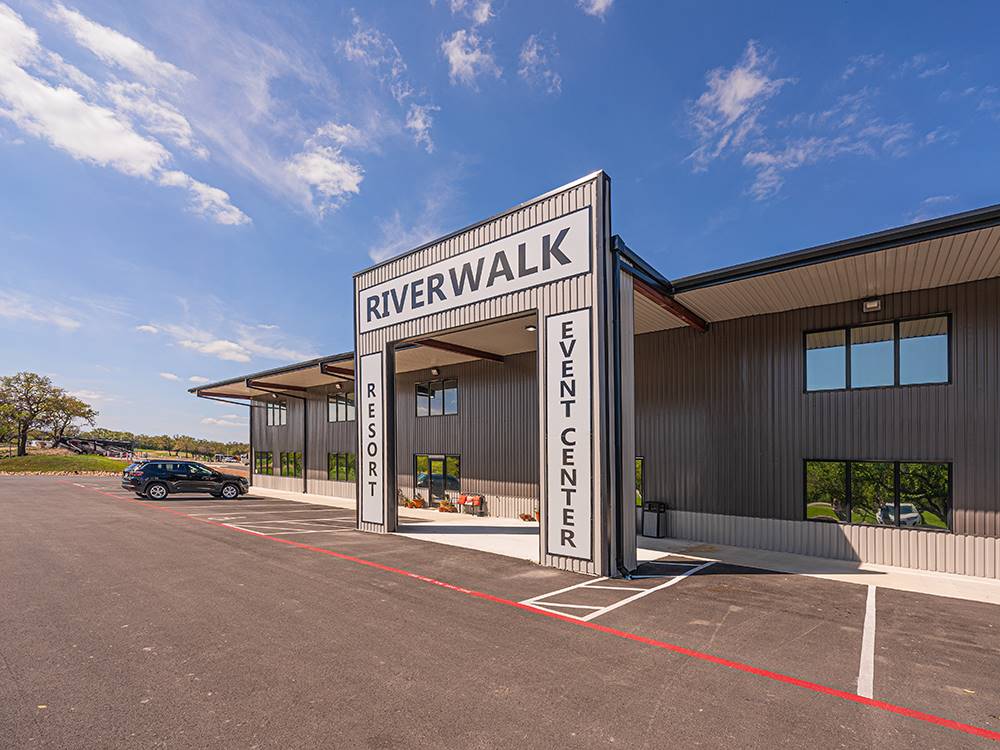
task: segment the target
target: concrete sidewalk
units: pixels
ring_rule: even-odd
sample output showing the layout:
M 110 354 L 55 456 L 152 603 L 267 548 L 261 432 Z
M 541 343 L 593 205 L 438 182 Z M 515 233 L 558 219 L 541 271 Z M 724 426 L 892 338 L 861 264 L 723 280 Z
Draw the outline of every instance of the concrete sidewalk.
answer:
M 989 579 L 852 562 L 669 538 L 660 539 L 639 537 L 637 555 L 640 561 L 652 560 L 669 553 L 701 560 L 711 560 L 747 567 L 801 575 L 849 583 L 1000 605 L 1000 581 Z M 399 508 L 400 534 L 414 539 L 487 552 L 537 563 L 539 558 L 539 524 L 515 519 L 471 516 L 419 509 Z M 354 510 L 355 500 L 253 487 L 252 494 Z

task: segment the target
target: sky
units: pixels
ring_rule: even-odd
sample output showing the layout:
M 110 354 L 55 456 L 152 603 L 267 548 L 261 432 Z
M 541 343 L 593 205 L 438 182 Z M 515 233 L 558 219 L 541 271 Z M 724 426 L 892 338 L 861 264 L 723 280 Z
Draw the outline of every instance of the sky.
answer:
M 601 168 L 611 176 L 613 229 L 668 279 L 1000 202 L 1000 55 L 996 43 L 1000 6 L 993 2 L 965 2 L 961 13 L 943 12 L 940 3 L 646 2 L 639 0 L 413 0 L 393 3 L 67 2 L 0 0 L 0 373 L 38 371 L 100 410 L 100 426 L 146 433 L 182 433 L 222 440 L 246 439 L 247 410 L 193 398 L 188 387 L 352 348 L 352 273 Z

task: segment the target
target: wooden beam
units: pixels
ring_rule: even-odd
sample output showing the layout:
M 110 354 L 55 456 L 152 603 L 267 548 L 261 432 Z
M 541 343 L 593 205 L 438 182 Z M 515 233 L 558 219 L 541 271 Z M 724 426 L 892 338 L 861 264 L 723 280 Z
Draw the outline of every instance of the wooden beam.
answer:
M 704 332 L 708 330 L 708 323 L 695 313 L 673 298 L 654 289 L 639 278 L 633 277 L 635 291 L 695 329 Z
M 442 350 L 503 363 L 505 360 L 504 356 L 490 352 L 460 345 L 431 338 L 426 339 L 421 339 L 415 342 L 416 344 Z
M 196 392 L 196 395 L 202 396 L 232 398 L 245 399 L 251 399 L 253 396 L 247 395 L 226 394 L 214 391 L 201 390 Z
M 355 374 L 353 370 L 348 368 L 338 367 L 324 363 L 320 367 L 322 374 L 341 377 L 352 380 L 355 378 Z
M 249 387 L 264 390 L 270 389 L 273 390 L 286 391 L 305 392 L 309 389 L 305 387 L 264 382 L 259 380 L 247 380 L 247 385 Z

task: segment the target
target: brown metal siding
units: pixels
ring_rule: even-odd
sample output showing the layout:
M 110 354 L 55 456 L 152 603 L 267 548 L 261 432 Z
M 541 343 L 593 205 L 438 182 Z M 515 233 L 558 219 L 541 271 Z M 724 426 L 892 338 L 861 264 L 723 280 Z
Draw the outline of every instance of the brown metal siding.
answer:
M 408 496 L 413 494 L 413 463 L 415 454 L 458 454 L 461 458 L 461 492 L 485 495 L 490 514 L 512 515 L 514 511 L 531 513 L 538 498 L 539 469 L 537 375 L 536 353 L 509 356 L 503 364 L 484 360 L 439 368 L 441 375 L 434 379 L 428 371 L 397 374 L 397 473 L 400 490 Z M 415 384 L 421 380 L 457 378 L 459 387 L 459 411 L 457 415 L 416 418 L 415 413 Z
M 803 460 L 810 458 L 953 461 L 953 530 L 960 534 L 1000 537 L 1000 414 L 1000 280 L 990 280 L 883 297 L 883 311 L 865 316 L 858 301 L 715 323 L 705 335 L 686 329 L 645 334 L 636 338 L 637 453 L 646 457 L 646 492 L 677 510 L 795 520 L 803 519 Z M 803 331 L 933 313 L 952 313 L 952 383 L 823 393 L 804 393 Z
M 308 449 L 306 469 L 310 493 L 328 494 L 326 486 L 320 483 L 328 481 L 328 453 L 355 453 L 357 449 L 357 422 L 328 422 L 327 398 L 329 394 L 345 393 L 350 391 L 337 391 L 332 385 L 327 387 L 312 389 L 306 393 L 308 409 L 307 415 Z M 338 487 L 337 495 L 354 497 L 355 493 L 353 488 L 347 496 L 346 487 Z

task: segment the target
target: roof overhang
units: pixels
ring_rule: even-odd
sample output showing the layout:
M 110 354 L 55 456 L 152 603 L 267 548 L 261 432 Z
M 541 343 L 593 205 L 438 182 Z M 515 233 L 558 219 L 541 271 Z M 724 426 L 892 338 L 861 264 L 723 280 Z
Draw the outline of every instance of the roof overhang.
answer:
M 352 351 L 306 361 L 192 388 L 188 390 L 199 397 L 249 399 L 274 395 L 299 395 L 309 388 L 352 382 L 354 365 Z

